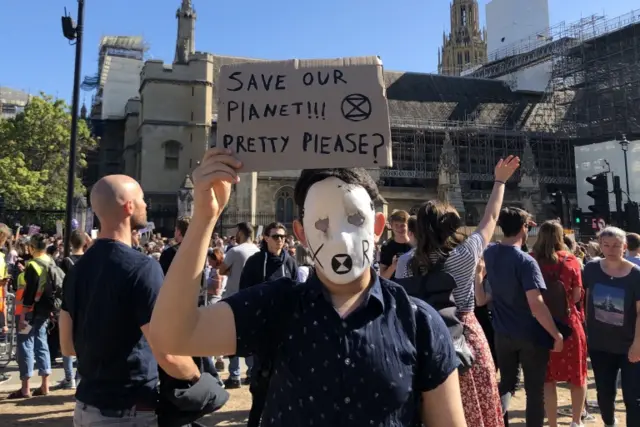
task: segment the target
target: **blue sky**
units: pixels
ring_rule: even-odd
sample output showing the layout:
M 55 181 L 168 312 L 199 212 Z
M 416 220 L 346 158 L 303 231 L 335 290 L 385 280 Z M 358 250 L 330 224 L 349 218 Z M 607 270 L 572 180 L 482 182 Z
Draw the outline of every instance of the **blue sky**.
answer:
M 193 0 L 198 16 L 196 35 L 196 50 L 229 55 L 275 59 L 380 55 L 387 69 L 433 72 L 437 69 L 437 50 L 442 41 L 442 32 L 449 27 L 449 0 L 243 0 L 227 1 Z M 42 91 L 70 100 L 72 87 L 74 49 L 61 34 L 60 19 L 65 6 L 75 18 L 77 0 L 22 0 L 18 1 L 2 1 L 0 17 L 0 85 L 35 93 Z M 175 12 L 181 0 L 86 0 L 86 27 L 82 75 L 96 74 L 99 37 L 106 35 L 142 35 L 150 46 L 149 54 L 155 59 L 173 61 L 176 32 Z M 605 13 L 612 18 L 638 8 L 637 0 L 550 0 L 551 23 L 563 21 L 571 22 L 594 13 Z M 480 0 L 481 17 L 484 24 L 484 6 L 489 0 Z M 83 96 L 90 102 L 90 93 L 83 92 Z

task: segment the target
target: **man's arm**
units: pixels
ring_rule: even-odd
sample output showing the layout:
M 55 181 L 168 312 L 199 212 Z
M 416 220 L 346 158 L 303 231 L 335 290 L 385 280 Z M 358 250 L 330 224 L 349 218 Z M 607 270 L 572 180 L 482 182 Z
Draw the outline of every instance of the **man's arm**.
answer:
M 59 318 L 59 331 L 60 343 L 61 351 L 64 356 L 75 356 L 76 354 L 73 341 L 73 321 L 69 313 L 65 310 L 61 310 Z
M 171 355 L 157 351 L 149 337 L 149 325 L 142 325 L 141 329 L 151 348 L 153 354 L 159 366 L 170 376 L 176 379 L 186 380 L 194 382 L 198 380 L 200 376 L 200 372 L 192 357 L 186 356 L 177 356 Z
M 417 358 L 417 392 L 421 392 L 422 400 L 421 412 L 423 424 L 427 427 L 467 427 L 463 409 L 457 369 L 460 363 L 455 351 L 454 345 L 449 331 L 442 318 L 436 310 L 422 301 L 414 300 L 416 307 L 416 320 L 417 332 L 416 336 Z
M 218 269 L 218 274 L 225 275 L 225 276 L 229 274 L 233 266 L 235 261 L 236 252 L 233 248 L 229 250 L 229 251 L 225 253 L 223 262 L 222 263 Z
M 523 265 L 520 278 L 522 286 L 525 291 L 528 304 L 532 314 L 544 329 L 553 337 L 556 342 L 556 347 L 563 342 L 563 336 L 559 331 L 547 306 L 542 297 L 541 291 L 546 289 L 543 276 L 537 263 L 535 260 L 531 260 Z
M 463 410 L 458 372 L 456 370 L 439 386 L 436 389 L 422 393 L 422 422 L 425 427 L 467 427 L 467 425 Z

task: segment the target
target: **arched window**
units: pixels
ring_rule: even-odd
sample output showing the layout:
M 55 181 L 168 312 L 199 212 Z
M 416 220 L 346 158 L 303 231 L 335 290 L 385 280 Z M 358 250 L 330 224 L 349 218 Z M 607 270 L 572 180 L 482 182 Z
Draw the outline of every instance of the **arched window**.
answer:
M 180 152 L 182 148 L 182 144 L 175 140 L 169 140 L 163 144 L 165 152 L 164 169 L 175 170 L 179 169 Z
M 276 195 L 276 220 L 286 225 L 292 224 L 294 219 L 296 215 L 296 211 L 294 202 L 293 197 L 293 189 L 289 187 L 285 187 L 278 191 Z

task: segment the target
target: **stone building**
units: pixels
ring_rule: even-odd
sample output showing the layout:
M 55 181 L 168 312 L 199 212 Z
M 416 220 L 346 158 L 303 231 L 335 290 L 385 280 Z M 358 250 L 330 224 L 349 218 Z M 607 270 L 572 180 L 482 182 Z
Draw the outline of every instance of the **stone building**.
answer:
M 523 156 L 523 168 L 508 186 L 505 201 L 541 213 L 543 201 L 547 193 L 560 189 L 569 194 L 575 182 L 571 143 L 553 136 L 553 117 L 542 93 L 516 92 L 502 81 L 405 72 L 385 71 L 393 144 L 393 168 L 370 171 L 380 187 L 383 198 L 377 207 L 386 213 L 399 208 L 410 210 L 425 200 L 438 197 L 453 204 L 470 224 L 475 224 L 482 214 L 493 183 L 493 169 L 498 159 L 509 153 Z M 122 148 L 124 162 L 121 171 L 139 180 L 144 188 L 149 208 L 149 218 L 160 231 L 171 233 L 179 206 L 184 210 L 189 176 L 208 147 L 215 144 L 217 115 L 215 100 L 216 80 L 221 65 L 258 59 L 223 56 L 195 51 L 196 14 L 190 0 L 183 0 L 177 14 L 178 32 L 174 62 L 169 65 L 158 60 L 146 60 L 140 74 L 139 95 L 129 99 L 124 110 Z M 293 187 L 300 171 L 284 170 L 278 172 L 256 173 L 243 176 L 221 221 L 222 227 L 230 229 L 236 222 L 249 221 L 261 226 L 275 219 L 289 225 L 298 214 L 293 201 Z M 455 0 L 451 10 L 457 10 L 452 26 L 468 46 L 470 58 L 484 60 L 486 53 L 478 28 L 476 0 Z M 444 49 L 451 55 L 453 44 L 447 44 Z M 461 16 L 463 5 L 467 15 Z
M 480 30 L 479 4 L 477 0 L 453 0 L 450 6 L 450 32 L 448 36 L 443 32 L 443 46 L 438 52 L 438 70 L 439 74 L 458 76 L 465 70 L 474 68 L 487 62 L 487 38 L 486 29 Z

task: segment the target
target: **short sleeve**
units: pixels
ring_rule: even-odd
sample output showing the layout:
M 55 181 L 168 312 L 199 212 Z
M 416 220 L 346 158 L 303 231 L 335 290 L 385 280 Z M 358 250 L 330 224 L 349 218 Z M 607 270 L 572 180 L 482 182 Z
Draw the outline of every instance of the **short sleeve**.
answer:
M 224 265 L 230 269 L 232 268 L 235 262 L 237 254 L 237 251 L 232 248 L 225 253 L 223 261 Z
M 137 270 L 133 277 L 134 283 L 132 290 L 132 303 L 136 321 L 140 328 L 150 322 L 153 309 L 158 295 L 164 279 L 164 276 L 160 264 L 156 261 L 148 258 L 145 263 Z
M 417 368 L 416 385 L 419 392 L 427 392 L 435 389 L 441 385 L 460 365 L 450 333 L 439 313 L 432 307 L 422 301 L 413 299 L 417 307 L 416 318 L 417 332 L 416 336 L 417 358 Z
M 292 310 L 292 307 L 284 307 L 287 293 L 295 286 L 295 282 L 286 278 L 253 286 L 222 300 L 230 306 L 234 314 L 237 342 L 236 356 L 244 357 L 254 354 L 262 354 L 269 343 L 277 340 L 278 326 L 281 313 Z
M 74 274 L 71 269 L 68 274 L 65 275 L 63 282 L 62 293 L 61 310 L 62 310 L 71 314 L 74 310 L 75 294 L 75 285 Z
M 529 257 L 522 265 L 522 268 L 520 276 L 520 281 L 523 288 L 525 292 L 533 290 L 546 290 L 546 285 L 545 285 L 543 276 L 538 264 L 534 259 Z

